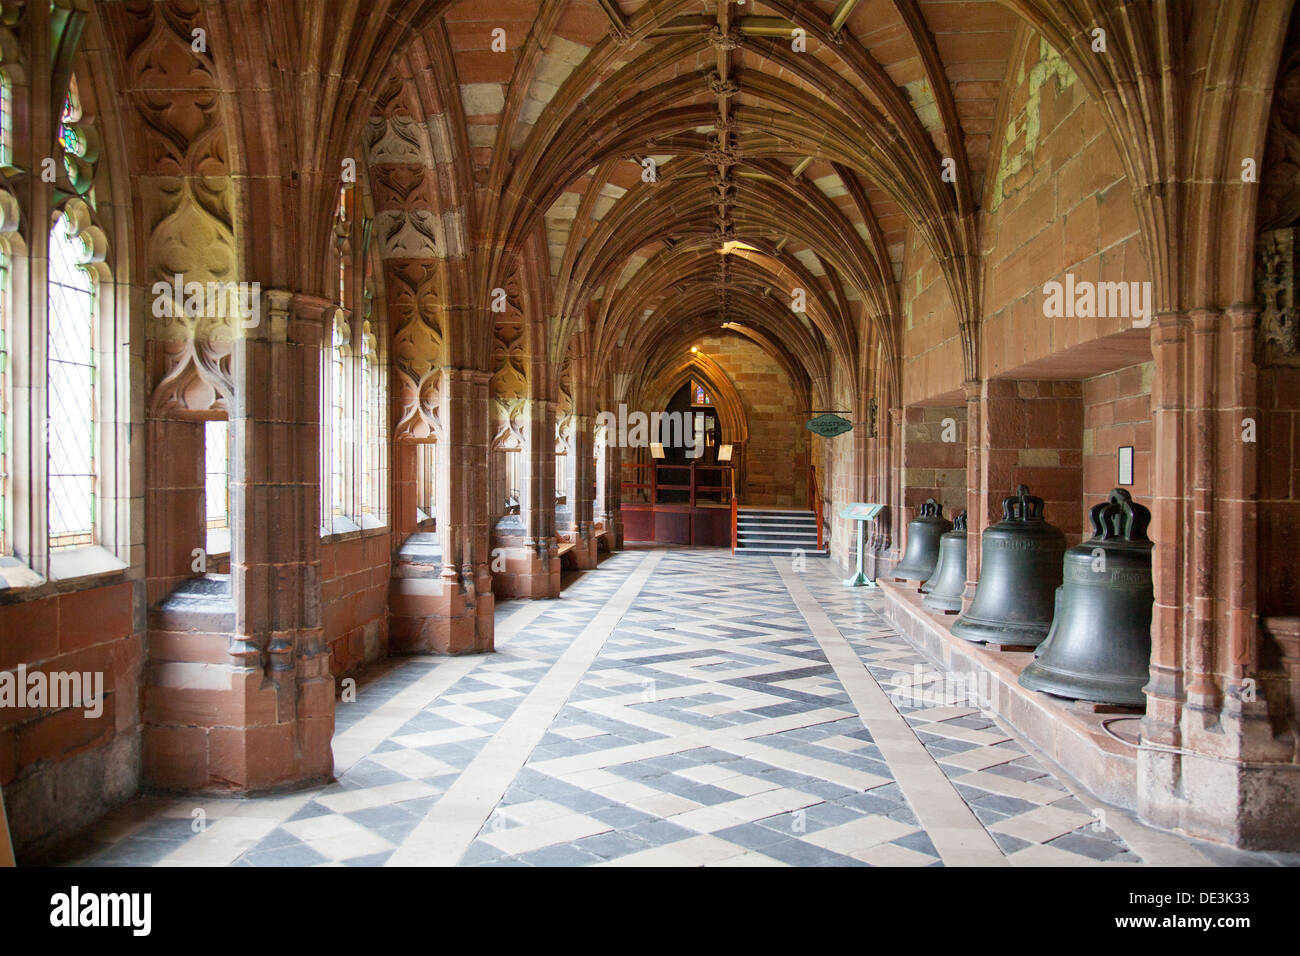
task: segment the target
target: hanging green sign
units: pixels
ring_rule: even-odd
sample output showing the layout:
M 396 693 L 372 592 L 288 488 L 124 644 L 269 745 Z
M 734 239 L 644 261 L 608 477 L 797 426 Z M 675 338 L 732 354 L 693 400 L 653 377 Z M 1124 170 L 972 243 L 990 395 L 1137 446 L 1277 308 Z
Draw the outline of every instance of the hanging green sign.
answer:
M 823 437 L 834 437 L 851 430 L 853 426 L 852 422 L 838 415 L 831 413 L 824 413 L 807 421 L 806 426 L 809 430 Z

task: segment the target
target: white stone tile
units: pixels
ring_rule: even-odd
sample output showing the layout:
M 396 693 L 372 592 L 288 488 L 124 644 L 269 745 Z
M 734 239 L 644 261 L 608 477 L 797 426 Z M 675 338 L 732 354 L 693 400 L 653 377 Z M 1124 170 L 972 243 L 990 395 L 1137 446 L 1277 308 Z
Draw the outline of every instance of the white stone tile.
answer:
M 1054 802 L 1067 794 L 1063 791 L 983 771 L 978 771 L 954 778 L 953 782 L 975 787 L 995 793 L 1013 797 L 1044 805 Z
M 882 815 L 871 814 L 860 819 L 805 835 L 804 840 L 828 850 L 846 855 L 853 855 L 877 845 L 915 832 L 917 827 L 903 823 Z
M 1095 821 L 1093 816 L 1057 807 L 1045 806 L 999 821 L 988 827 L 992 831 L 1003 833 L 1034 843 L 1045 843 Z
M 463 726 L 433 731 L 427 731 L 393 737 L 393 742 L 407 748 L 418 748 L 452 743 L 489 736 L 490 732 L 477 727 Z
M 659 792 L 652 796 L 645 796 L 629 802 L 628 806 L 644 812 L 666 817 L 699 808 L 700 804 L 675 794 Z
M 535 825 L 558 819 L 572 814 L 572 810 L 546 800 L 536 800 L 527 802 L 498 807 L 496 813 L 524 825 Z
M 882 843 L 865 850 L 853 852 L 849 856 L 874 866 L 897 867 L 925 867 L 937 861 L 936 857 L 890 843 Z
M 483 832 L 481 839 L 511 855 L 517 855 L 561 843 L 566 843 L 612 830 L 611 826 L 581 814 L 571 814 L 567 816 L 528 826 L 497 831 Z
M 412 778 L 422 778 L 445 775 L 450 773 L 457 772 L 457 768 L 417 750 L 411 749 L 388 751 L 370 755 L 370 759 L 389 769 Z
M 718 781 L 712 785 L 745 796 L 749 796 L 774 790 L 780 789 L 779 785 L 771 781 L 743 774 L 739 774 Z
M 438 793 L 437 789 L 424 782 L 413 780 L 409 780 L 375 787 L 352 790 L 340 790 L 327 795 L 321 795 L 316 798 L 318 802 L 336 813 L 345 813 L 387 805 L 434 795 Z

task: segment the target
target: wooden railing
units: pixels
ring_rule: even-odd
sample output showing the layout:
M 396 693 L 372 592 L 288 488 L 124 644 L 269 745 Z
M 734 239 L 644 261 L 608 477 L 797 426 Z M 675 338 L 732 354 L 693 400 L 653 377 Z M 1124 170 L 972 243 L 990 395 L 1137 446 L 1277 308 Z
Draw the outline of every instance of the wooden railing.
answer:
M 809 464 L 809 492 L 811 500 L 811 507 L 815 516 L 817 539 L 817 547 L 819 551 L 824 549 L 823 538 L 823 505 L 821 496 L 818 488 L 816 466 Z
M 645 463 L 623 463 L 623 469 L 635 473 L 638 478 L 648 471 L 648 481 L 621 481 L 621 491 L 647 491 L 649 504 L 661 504 L 659 492 L 668 491 L 688 492 L 689 505 L 694 508 L 697 504 L 697 495 L 718 494 L 718 504 L 723 503 L 720 496 L 729 492 L 734 502 L 734 470 L 730 464 L 707 465 L 694 462 L 687 464 L 668 464 L 656 461 Z M 723 471 L 731 474 L 730 487 L 726 484 L 705 484 L 701 476 L 704 472 L 719 476 Z M 671 483 L 661 482 L 659 476 L 662 471 L 673 477 L 686 471 L 686 483 L 681 483 L 679 479 Z
M 732 553 L 734 556 L 738 543 L 738 500 L 736 495 L 735 480 L 735 472 L 734 468 L 730 473 L 731 497 L 731 531 Z

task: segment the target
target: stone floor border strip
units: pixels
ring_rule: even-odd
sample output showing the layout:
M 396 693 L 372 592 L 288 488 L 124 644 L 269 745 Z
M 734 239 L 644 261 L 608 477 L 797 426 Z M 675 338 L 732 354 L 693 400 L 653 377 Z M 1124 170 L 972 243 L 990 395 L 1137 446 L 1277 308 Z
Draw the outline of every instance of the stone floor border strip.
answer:
M 385 864 L 389 866 L 433 866 L 457 864 L 482 828 L 512 782 L 594 660 L 604 644 L 664 556 L 664 551 L 649 552 L 524 699 L 512 714 Z
M 774 563 L 801 614 L 859 713 L 860 719 L 892 770 L 899 785 L 945 865 L 972 866 L 1007 865 L 1006 858 L 877 682 L 787 560 L 774 559 Z

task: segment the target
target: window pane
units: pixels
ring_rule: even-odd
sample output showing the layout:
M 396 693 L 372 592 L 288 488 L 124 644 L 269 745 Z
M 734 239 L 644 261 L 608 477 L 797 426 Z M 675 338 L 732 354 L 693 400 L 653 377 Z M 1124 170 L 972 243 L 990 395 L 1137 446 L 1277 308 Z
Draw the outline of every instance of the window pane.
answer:
M 8 166 L 12 165 L 12 84 L 6 75 L 0 72 L 0 165 Z
M 49 533 L 51 548 L 94 544 L 96 478 L 94 436 L 95 428 L 94 281 L 89 273 L 78 265 L 84 255 L 83 241 L 70 235 L 67 217 L 60 217 L 50 234 L 49 267 L 48 388 Z
M 437 445 L 432 443 L 420 444 L 417 449 L 417 506 L 427 517 L 433 517 L 436 509 L 436 463 Z
M 10 463 L 8 414 L 9 410 L 9 348 L 8 307 L 9 265 L 7 256 L 0 251 L 0 555 L 11 554 L 9 522 L 9 473 Z
M 377 376 L 373 367 L 373 356 L 368 342 L 363 335 L 363 349 L 360 367 L 361 375 L 361 398 L 362 406 L 360 411 L 362 434 L 362 510 L 373 515 L 377 514 L 378 503 L 374 479 L 376 470 L 376 465 L 373 446 L 374 428 L 372 413 L 374 405 L 372 390 L 375 386 Z
M 363 352 L 361 364 L 362 384 L 362 407 L 361 412 L 363 452 L 362 509 L 378 521 L 387 522 L 386 502 L 387 458 L 384 440 L 387 427 L 385 411 L 387 406 L 386 379 L 377 351 L 374 336 L 367 332 L 363 337 Z
M 205 456 L 206 549 L 209 554 L 224 554 L 230 550 L 229 517 L 229 470 L 230 434 L 229 423 L 225 421 L 211 421 L 204 424 Z
M 344 465 L 347 455 L 349 434 L 346 415 L 345 368 L 343 346 L 345 342 L 343 331 L 336 325 L 332 346 L 331 363 L 331 399 L 334 457 L 331 468 L 332 512 L 333 516 L 344 516 Z

